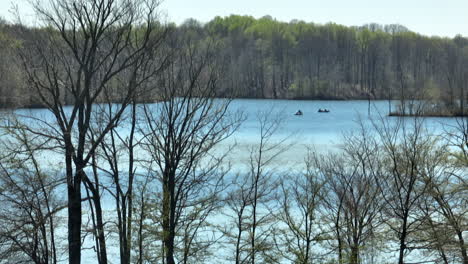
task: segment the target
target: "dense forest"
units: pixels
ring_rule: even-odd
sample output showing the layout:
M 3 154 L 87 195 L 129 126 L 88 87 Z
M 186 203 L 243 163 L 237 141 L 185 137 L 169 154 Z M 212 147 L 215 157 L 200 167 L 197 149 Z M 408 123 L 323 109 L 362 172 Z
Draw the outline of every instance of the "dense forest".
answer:
M 331 23 L 323 25 L 300 21 L 280 22 L 268 16 L 258 19 L 248 16 L 232 15 L 228 17 L 217 17 L 204 25 L 192 18 L 179 26 L 172 24 L 164 26 L 175 35 L 184 35 L 198 42 L 212 42 L 212 46 L 223 72 L 216 95 L 249 98 L 302 99 L 428 99 L 433 100 L 450 112 L 463 113 L 465 101 L 467 96 L 465 91 L 468 77 L 468 39 L 459 35 L 452 39 L 420 35 L 400 25 L 388 25 L 370 24 L 358 27 L 348 27 Z M 51 28 L 26 28 L 0 21 L 0 39 L 2 63 L 0 67 L 0 79 L 1 105 L 8 106 L 14 104 L 29 106 L 38 104 L 31 94 L 29 100 L 22 91 L 24 83 L 20 75 L 21 70 L 16 63 L 18 47 L 34 41 Z M 227 94 L 226 90 L 235 92 Z

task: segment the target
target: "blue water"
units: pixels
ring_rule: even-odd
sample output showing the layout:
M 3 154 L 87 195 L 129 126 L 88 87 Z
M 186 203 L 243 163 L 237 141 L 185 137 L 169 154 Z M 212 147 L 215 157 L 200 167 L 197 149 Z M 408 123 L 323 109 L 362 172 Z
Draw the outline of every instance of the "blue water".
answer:
M 368 102 L 364 100 L 342 101 L 282 100 L 236 99 L 231 102 L 229 108 L 231 112 L 242 112 L 245 118 L 238 130 L 229 138 L 221 143 L 217 148 L 221 152 L 236 144 L 235 149 L 231 151 L 231 161 L 235 163 L 246 161 L 241 158 L 248 158 L 251 147 L 257 145 L 260 139 L 260 129 L 259 116 L 265 115 L 272 120 L 276 119 L 280 120 L 279 127 L 273 136 L 272 142 L 286 140 L 283 144 L 292 144 L 280 159 L 285 162 L 295 161 L 306 154 L 307 148 L 312 148 L 321 151 L 337 150 L 343 141 L 343 135 L 355 131 L 360 129 L 359 119 L 370 126 L 370 119 L 376 120 L 381 118 L 391 123 L 396 121 L 398 117 L 388 117 L 389 101 L 372 101 L 370 107 L 370 114 Z M 452 118 L 425 118 L 425 125 L 431 133 L 442 134 L 456 124 L 456 120 Z M 53 116 L 47 109 L 18 109 L 15 113 L 26 116 L 34 116 L 51 124 L 56 123 Z M 329 109 L 330 113 L 319 113 L 317 109 Z M 303 112 L 302 116 L 293 115 L 299 110 Z M 71 106 L 64 109 L 67 113 L 71 112 Z M 127 128 L 121 126 L 121 132 L 125 133 Z M 407 117 L 405 122 L 411 122 L 412 118 Z M 95 107 L 96 111 L 100 111 L 99 107 Z M 28 119 L 28 123 L 34 121 Z
M 281 127 L 275 135 L 278 138 L 290 136 L 294 137 L 296 142 L 300 144 L 311 144 L 326 147 L 332 147 L 342 142 L 343 134 L 356 131 L 360 128 L 359 120 L 366 124 L 371 125 L 371 118 L 375 121 L 381 118 L 391 123 L 396 121 L 399 117 L 387 117 L 388 113 L 389 105 L 388 101 L 372 101 L 369 114 L 367 101 L 360 100 L 348 101 L 310 101 L 237 99 L 231 103 L 231 110 L 242 110 L 248 117 L 234 136 L 235 139 L 242 142 L 255 143 L 259 138 L 259 124 L 257 116 L 259 112 L 265 112 L 271 116 L 280 115 L 281 123 Z M 457 122 L 452 118 L 425 118 L 424 122 L 429 131 L 436 133 L 443 133 Z M 317 110 L 323 108 L 329 109 L 330 113 L 319 113 Z M 302 116 L 293 115 L 299 110 L 303 112 Z M 405 117 L 406 122 L 411 122 L 412 117 Z
M 279 116 L 282 122 L 279 134 L 298 133 L 311 139 L 318 139 L 327 141 L 336 139 L 342 132 L 356 129 L 360 126 L 356 121 L 360 118 L 364 120 L 381 116 L 387 119 L 396 120 L 396 117 L 387 117 L 390 102 L 381 100 L 375 101 L 371 101 L 370 110 L 370 116 L 368 110 L 368 101 L 362 100 L 339 101 L 297 100 L 241 99 L 235 99 L 230 104 L 229 109 L 234 112 L 240 110 L 247 117 L 235 135 L 249 138 L 258 131 L 259 125 L 257 116 L 262 113 L 267 113 L 270 117 Z M 55 121 L 53 115 L 46 109 L 17 109 L 15 113 L 26 116 L 34 116 L 51 123 Z M 435 128 L 437 132 L 443 132 L 444 125 L 455 125 L 455 119 L 451 118 L 426 118 L 426 123 L 430 128 Z M 330 110 L 330 113 L 317 113 L 320 108 Z M 300 109 L 304 114 L 300 116 L 294 115 Z M 65 107 L 65 113 L 71 112 L 71 107 Z M 392 105 L 393 109 L 396 107 Z
M 281 125 L 282 129 L 278 132 L 277 136 L 289 134 L 293 133 L 304 141 L 325 144 L 331 144 L 340 140 L 342 132 L 353 130 L 359 127 L 357 121 L 360 117 L 367 118 L 367 112 L 368 103 L 365 101 L 302 101 L 280 100 L 235 100 L 230 107 L 233 109 L 243 109 L 248 116 L 247 120 L 243 124 L 236 136 L 240 136 L 246 139 L 254 140 L 259 127 L 257 117 L 258 111 L 265 111 L 271 115 L 281 115 L 282 124 Z M 375 117 L 380 113 L 386 115 L 387 102 L 383 101 L 373 102 L 371 115 Z M 325 108 L 331 111 L 328 113 L 318 113 L 319 108 Z M 300 116 L 294 115 L 297 110 L 301 110 L 304 114 Z
M 310 146 L 323 152 L 339 149 L 343 134 L 359 130 L 360 126 L 358 120 L 361 119 L 365 123 L 370 124 L 370 118 L 376 119 L 381 118 L 387 121 L 394 122 L 399 118 L 386 116 L 388 112 L 388 101 L 372 101 L 370 114 L 368 114 L 368 101 L 309 101 L 236 99 L 231 102 L 230 111 L 234 112 L 241 111 L 246 118 L 238 130 L 232 136 L 217 147 L 216 151 L 229 152 L 228 158 L 234 169 L 240 169 L 248 164 L 251 152 L 259 142 L 260 136 L 260 126 L 258 118 L 262 114 L 270 118 L 280 120 L 278 131 L 274 134 L 272 142 L 282 142 L 280 147 L 287 146 L 277 158 L 273 165 L 287 169 L 294 167 L 298 169 L 302 166 L 306 154 Z M 456 124 L 456 120 L 448 118 L 426 118 L 425 123 L 430 133 L 442 134 L 447 129 Z M 27 116 L 31 115 L 53 125 L 55 121 L 51 113 L 44 109 L 19 109 L 15 113 Z M 83 250 L 83 260 L 94 263 L 94 252 L 90 250 Z M 118 247 L 109 246 L 110 259 L 117 260 Z M 104 199 L 104 208 L 109 209 L 109 214 L 112 214 L 113 201 Z M 330 109 L 330 113 L 317 113 L 320 108 Z M 294 115 L 300 109 L 304 115 L 298 116 Z M 55 160 L 50 156 L 46 156 L 48 161 Z M 406 122 L 410 122 L 413 118 L 405 118 Z M 233 150 L 229 149 L 233 144 L 237 144 Z M 57 155 L 57 163 L 62 158 Z M 125 132 L 126 128 L 124 126 L 121 131 Z M 217 221 L 223 221 L 226 219 L 222 218 Z M 67 107 L 66 111 L 71 110 Z

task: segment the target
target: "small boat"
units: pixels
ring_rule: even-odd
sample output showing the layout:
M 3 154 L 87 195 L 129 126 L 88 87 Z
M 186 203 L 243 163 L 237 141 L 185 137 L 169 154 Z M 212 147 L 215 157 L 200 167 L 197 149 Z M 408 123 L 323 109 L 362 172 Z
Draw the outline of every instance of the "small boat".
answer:
M 299 110 L 294 114 L 298 116 L 304 115 L 303 114 L 301 110 L 300 110 Z
M 327 109 L 319 109 L 318 112 L 321 113 L 328 113 L 331 112 Z

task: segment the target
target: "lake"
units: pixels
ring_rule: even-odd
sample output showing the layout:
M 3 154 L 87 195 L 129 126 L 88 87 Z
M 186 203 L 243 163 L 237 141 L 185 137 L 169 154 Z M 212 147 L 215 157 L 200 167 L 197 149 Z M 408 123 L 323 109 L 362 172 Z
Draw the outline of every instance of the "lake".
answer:
M 295 133 L 302 135 L 305 139 L 327 144 L 332 144 L 340 139 L 342 132 L 351 131 L 359 128 L 359 124 L 356 122 L 360 117 L 364 120 L 368 120 L 368 101 L 361 100 L 345 101 L 306 101 L 284 100 L 262 100 L 236 99 L 231 104 L 231 109 L 239 109 L 244 110 L 248 117 L 236 135 L 249 138 L 258 130 L 258 123 L 256 119 L 256 114 L 260 111 L 276 112 L 283 116 L 283 128 L 280 134 Z M 371 109 L 370 118 L 377 118 L 382 115 L 387 119 L 392 119 L 396 120 L 399 117 L 387 117 L 388 111 L 388 101 L 379 101 L 371 101 Z M 435 128 L 437 132 L 443 132 L 444 125 L 454 125 L 456 121 L 452 118 L 425 118 L 426 125 L 431 128 Z M 318 109 L 330 109 L 330 113 L 319 113 Z M 294 115 L 300 109 L 304 114 L 300 116 Z M 406 119 L 411 119 L 411 117 L 406 117 Z
M 248 116 L 237 132 L 228 140 L 220 145 L 229 144 L 235 141 L 239 147 L 231 161 L 235 163 L 246 157 L 245 149 L 249 146 L 257 144 L 259 140 L 259 122 L 257 117 L 259 112 L 267 112 L 270 116 L 280 115 L 281 127 L 274 136 L 277 141 L 285 138 L 294 143 L 290 150 L 284 153 L 280 158 L 280 163 L 293 165 L 302 162 L 308 147 L 313 147 L 316 151 L 324 152 L 337 150 L 342 142 L 343 134 L 359 130 L 360 126 L 358 120 L 360 119 L 366 124 L 371 125 L 370 119 L 376 119 L 383 118 L 391 122 L 395 121 L 400 117 L 388 117 L 389 101 L 371 101 L 370 116 L 368 110 L 368 101 L 363 100 L 343 101 L 268 100 L 246 99 L 236 99 L 231 104 L 231 110 L 241 110 Z M 424 118 L 424 122 L 429 131 L 433 133 L 442 133 L 457 123 L 455 118 L 430 118 Z M 329 113 L 319 113 L 318 109 L 329 109 Z M 293 115 L 300 109 L 304 114 L 300 116 Z M 405 117 L 405 122 L 411 122 L 413 117 Z
M 256 146 L 259 141 L 259 122 L 257 117 L 261 112 L 265 113 L 270 117 L 277 117 L 281 120 L 280 127 L 273 137 L 273 141 L 287 140 L 284 144 L 294 143 L 287 151 L 282 152 L 275 162 L 275 166 L 288 170 L 292 168 L 301 170 L 308 147 L 313 147 L 320 152 L 335 151 L 339 149 L 343 134 L 358 130 L 360 126 L 357 121 L 361 119 L 365 123 L 370 124 L 369 118 L 377 118 L 381 117 L 392 122 L 398 117 L 387 117 L 388 101 L 372 101 L 370 115 L 368 111 L 368 101 L 308 101 L 274 100 L 236 99 L 231 102 L 230 111 L 242 111 L 247 117 L 238 130 L 229 138 L 218 145 L 216 150 L 222 152 L 226 151 L 230 145 L 236 144 L 236 148 L 230 152 L 228 158 L 234 169 L 242 169 L 247 167 L 251 148 Z M 445 129 L 456 124 L 456 119 L 444 118 L 424 118 L 429 131 L 436 133 L 443 133 Z M 53 116 L 46 109 L 21 109 L 15 111 L 23 116 L 32 115 L 48 121 L 53 122 Z M 118 258 L 118 248 L 114 240 L 113 243 L 109 243 L 109 258 L 115 262 Z M 93 250 L 83 250 L 83 262 L 95 262 L 95 256 Z M 112 199 L 108 200 L 104 197 L 104 208 L 110 216 L 114 216 Z M 318 109 L 329 109 L 330 113 L 318 113 Z M 293 115 L 300 109 L 304 114 L 300 116 Z M 90 247 L 94 244 L 90 239 L 85 245 Z M 219 217 L 215 221 L 222 222 L 227 219 Z M 46 160 L 51 161 L 52 157 L 47 155 Z M 413 118 L 404 118 L 408 123 Z M 66 236 L 65 228 L 61 236 Z M 61 156 L 57 156 L 57 160 L 61 160 Z M 62 224 L 66 223 L 64 218 Z
M 273 142 L 287 139 L 286 144 L 293 143 L 292 147 L 281 155 L 278 161 L 284 165 L 288 164 L 292 166 L 302 161 L 307 152 L 307 148 L 312 147 L 317 151 L 324 152 L 338 150 L 341 143 L 343 134 L 359 130 L 359 119 L 370 125 L 370 118 L 377 119 L 381 117 L 392 122 L 399 117 L 388 117 L 389 102 L 384 100 L 372 101 L 369 116 L 368 109 L 368 101 L 363 100 L 339 101 L 295 100 L 284 100 L 234 99 L 230 105 L 230 112 L 242 111 L 246 118 L 237 131 L 229 138 L 218 145 L 217 150 L 221 152 L 234 144 L 237 146 L 230 154 L 229 160 L 235 165 L 240 163 L 245 164 L 249 149 L 257 144 L 260 138 L 259 134 L 260 128 L 258 115 L 265 112 L 269 117 L 281 120 L 280 126 L 273 136 Z M 455 118 L 424 118 L 427 129 L 433 133 L 442 133 L 457 123 Z M 18 109 L 16 113 L 27 116 L 31 115 L 50 122 L 54 122 L 54 116 L 46 109 Z M 329 113 L 319 113 L 318 109 L 329 109 Z M 300 116 L 294 115 L 299 109 L 304 114 Z M 407 122 L 412 121 L 412 117 L 406 117 Z M 72 107 L 67 107 L 66 111 L 70 111 Z M 121 129 L 125 131 L 126 127 Z

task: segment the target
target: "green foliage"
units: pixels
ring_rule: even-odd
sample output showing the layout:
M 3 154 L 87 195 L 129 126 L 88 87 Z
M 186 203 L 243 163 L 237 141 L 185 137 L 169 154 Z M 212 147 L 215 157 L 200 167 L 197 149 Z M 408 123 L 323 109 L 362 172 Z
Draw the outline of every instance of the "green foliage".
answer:
M 334 23 L 318 24 L 295 20 L 288 22 L 279 21 L 268 15 L 257 19 L 251 16 L 232 15 L 224 17 L 217 17 L 205 24 L 189 18 L 181 26 L 157 24 L 158 31 L 168 30 L 174 36 L 182 36 L 195 42 L 214 43 L 217 48 L 213 51 L 220 61 L 223 69 L 219 84 L 219 95 L 223 96 L 227 90 L 233 90 L 238 97 L 297 98 L 401 99 L 430 99 L 439 98 L 452 106 L 466 93 L 463 79 L 468 73 L 468 39 L 459 35 L 455 38 L 427 37 L 411 31 L 400 25 L 387 25 L 369 24 L 359 27 L 348 27 Z M 0 23 L 0 45 L 5 48 L 0 52 L 0 56 L 5 57 L 6 52 L 16 56 L 14 48 L 34 40 L 44 32 L 57 34 L 57 41 L 61 38 L 52 28 L 27 29 L 18 30 L 17 26 Z M 141 38 L 145 25 L 133 25 L 131 29 L 135 39 Z M 169 40 L 167 45 L 171 46 L 178 45 L 176 41 Z

